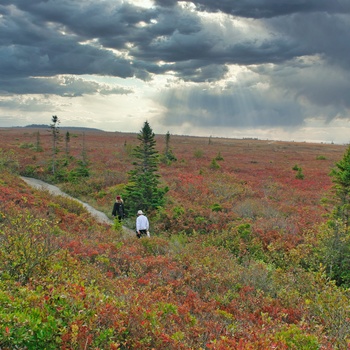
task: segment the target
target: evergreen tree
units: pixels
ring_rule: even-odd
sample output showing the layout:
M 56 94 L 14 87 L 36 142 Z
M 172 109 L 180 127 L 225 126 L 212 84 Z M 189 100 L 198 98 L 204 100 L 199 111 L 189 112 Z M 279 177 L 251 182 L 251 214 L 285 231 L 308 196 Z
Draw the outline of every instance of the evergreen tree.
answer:
M 87 166 L 88 165 L 88 161 L 86 148 L 85 139 L 85 134 L 83 131 L 82 138 L 82 152 L 81 157 L 82 155 L 82 160 L 81 162 L 83 166 Z
M 129 172 L 129 179 L 124 196 L 127 204 L 126 211 L 131 214 L 136 214 L 137 210 L 149 211 L 156 209 L 164 204 L 164 196 L 168 189 L 159 187 L 160 183 L 159 179 L 160 175 L 158 174 L 159 154 L 155 147 L 156 145 L 155 136 L 147 120 L 137 137 L 140 143 L 133 149 L 133 153 L 135 160 L 133 163 L 134 169 Z
M 336 163 L 336 167 L 332 169 L 330 175 L 332 176 L 333 180 L 337 203 L 335 207 L 335 213 L 336 218 L 341 219 L 346 228 L 346 232 L 349 233 L 349 226 L 350 204 L 350 146 L 349 146 L 343 157 L 343 159 Z
M 165 149 L 164 154 L 162 158 L 162 161 L 166 163 L 170 163 L 173 161 L 177 161 L 177 159 L 173 153 L 170 147 L 170 135 L 169 131 L 168 131 L 165 137 Z
M 52 163 L 52 173 L 55 174 L 56 168 L 56 155 L 58 151 L 57 144 L 59 140 L 59 126 L 58 128 L 59 122 L 60 122 L 58 117 L 55 115 L 53 116 L 52 117 L 52 124 L 50 124 L 50 126 L 52 137 L 52 158 L 53 156 Z
M 338 284 L 346 287 L 350 287 L 350 243 L 349 226 L 350 204 L 350 146 L 342 158 L 332 170 L 330 174 L 334 183 L 335 199 L 335 204 L 331 219 L 328 223 L 328 229 L 325 234 L 321 235 L 320 240 L 320 245 L 322 253 L 322 262 L 326 269 L 328 276 Z
M 90 172 L 88 168 L 89 163 L 86 149 L 85 138 L 85 134 L 83 131 L 82 138 L 82 155 L 81 153 L 82 159 L 77 163 L 79 163 L 79 167 L 77 168 L 76 173 L 78 177 L 88 177 L 90 176 Z
M 42 152 L 43 150 L 42 145 L 41 147 L 40 137 L 40 133 L 41 132 L 37 131 L 36 136 L 36 148 L 35 148 L 37 152 Z
M 69 131 L 67 131 L 65 137 L 65 141 L 66 155 L 68 158 L 70 149 L 69 147 L 70 139 L 70 135 Z
M 169 154 L 170 150 L 171 152 L 170 147 L 170 135 L 169 130 L 166 134 L 165 139 L 166 146 L 165 149 L 165 153 L 166 155 Z

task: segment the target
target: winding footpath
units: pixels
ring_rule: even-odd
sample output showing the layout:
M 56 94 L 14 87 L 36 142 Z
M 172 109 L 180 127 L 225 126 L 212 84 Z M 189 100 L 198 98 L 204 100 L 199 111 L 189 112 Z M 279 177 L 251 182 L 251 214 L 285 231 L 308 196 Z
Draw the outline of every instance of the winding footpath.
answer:
M 24 177 L 21 176 L 21 179 L 26 182 L 30 186 L 40 190 L 45 190 L 54 195 L 58 195 L 66 197 L 74 200 L 82 204 L 96 219 L 98 221 L 101 223 L 104 223 L 112 225 L 113 221 L 107 217 L 108 216 L 104 213 L 95 209 L 88 204 L 68 195 L 60 190 L 59 188 L 53 185 L 49 184 L 37 179 L 32 178 Z
M 54 195 L 58 195 L 66 197 L 76 201 L 82 204 L 92 216 L 94 216 L 97 221 L 101 223 L 106 224 L 112 225 L 114 220 L 109 219 L 106 214 L 102 212 L 97 210 L 88 204 L 63 192 L 56 186 L 52 185 L 40 180 L 33 178 L 25 177 L 21 176 L 20 178 L 24 181 L 30 186 L 34 188 L 39 190 L 46 191 Z M 135 235 L 135 233 L 130 229 L 124 226 L 123 227 L 123 231 L 129 235 Z

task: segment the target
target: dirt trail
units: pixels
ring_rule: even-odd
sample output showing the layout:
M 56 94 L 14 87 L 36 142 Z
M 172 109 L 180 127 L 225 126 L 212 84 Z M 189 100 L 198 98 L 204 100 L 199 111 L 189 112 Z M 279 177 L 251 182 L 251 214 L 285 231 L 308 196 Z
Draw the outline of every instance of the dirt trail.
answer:
M 109 219 L 106 214 L 102 212 L 97 210 L 88 204 L 77 199 L 65 193 L 55 186 L 34 178 L 25 177 L 21 176 L 20 178 L 32 187 L 41 190 L 45 190 L 49 192 L 54 195 L 58 195 L 70 198 L 82 204 L 99 222 L 112 225 L 114 220 Z M 132 230 L 124 226 L 123 227 L 124 232 L 130 234 L 135 234 Z

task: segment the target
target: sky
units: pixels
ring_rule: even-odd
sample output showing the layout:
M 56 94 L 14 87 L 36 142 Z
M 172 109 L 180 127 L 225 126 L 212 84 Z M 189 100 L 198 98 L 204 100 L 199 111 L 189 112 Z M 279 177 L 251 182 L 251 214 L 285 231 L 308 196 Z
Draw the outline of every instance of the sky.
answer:
M 350 0 L 209 0 L 187 1 L 165 0 L 0 0 L 0 127 L 24 126 L 34 124 L 51 124 L 53 114 L 59 117 L 60 126 L 83 126 L 114 132 L 139 132 L 147 120 L 156 134 L 184 135 L 314 142 L 345 144 L 350 143 Z

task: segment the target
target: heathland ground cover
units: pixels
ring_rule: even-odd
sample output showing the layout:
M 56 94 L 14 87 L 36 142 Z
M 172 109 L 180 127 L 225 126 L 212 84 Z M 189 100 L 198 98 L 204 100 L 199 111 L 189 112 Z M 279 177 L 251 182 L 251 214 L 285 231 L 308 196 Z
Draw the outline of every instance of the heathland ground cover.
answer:
M 101 224 L 95 221 L 82 205 L 69 199 L 33 189 L 20 179 L 19 175 L 35 177 L 56 184 L 65 191 L 111 216 L 112 205 L 116 195 L 123 194 L 133 162 L 132 150 L 137 144 L 136 134 L 70 130 L 69 143 L 64 137 L 66 131 L 62 129 L 55 160 L 55 175 L 52 171 L 52 142 L 49 130 L 26 128 L 0 129 L 0 320 L 0 349 L 7 349 L 333 349 L 348 349 L 350 329 L 349 276 L 344 275 L 342 280 L 332 281 L 330 257 L 336 252 L 330 222 L 335 201 L 330 172 L 348 148 L 343 145 L 193 137 L 171 135 L 169 142 L 164 135 L 156 135 L 156 147 L 161 155 L 170 148 L 175 160 L 164 159 L 159 165 L 160 182 L 169 188 L 164 208 L 147 213 L 151 221 L 152 238 L 139 240 L 124 236 L 120 227 Z M 129 213 L 123 224 L 133 228 L 135 214 Z M 349 245 L 345 237 L 341 244 Z

